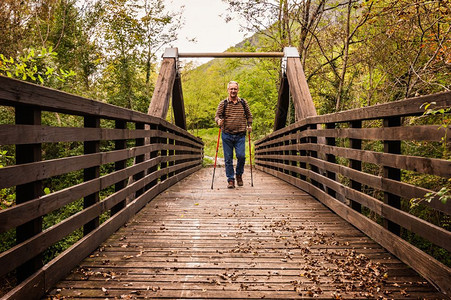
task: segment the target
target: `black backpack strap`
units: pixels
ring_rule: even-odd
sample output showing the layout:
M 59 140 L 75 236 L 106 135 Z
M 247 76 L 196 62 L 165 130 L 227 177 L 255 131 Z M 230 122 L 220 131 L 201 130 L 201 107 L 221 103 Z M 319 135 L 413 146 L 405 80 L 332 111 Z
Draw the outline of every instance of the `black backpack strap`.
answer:
M 243 107 L 244 113 L 247 121 L 248 117 L 248 116 L 246 108 L 246 104 L 247 104 L 245 100 L 246 99 L 242 99 L 241 97 L 241 101 L 240 101 Z
M 223 100 L 224 104 L 223 104 L 222 119 L 225 119 L 225 113 L 228 102 L 228 99 Z

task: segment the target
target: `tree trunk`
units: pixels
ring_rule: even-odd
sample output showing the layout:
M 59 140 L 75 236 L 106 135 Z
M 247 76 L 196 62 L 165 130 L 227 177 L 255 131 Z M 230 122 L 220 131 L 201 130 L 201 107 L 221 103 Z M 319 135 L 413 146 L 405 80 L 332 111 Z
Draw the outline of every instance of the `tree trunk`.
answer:
M 345 78 L 347 66 L 349 50 L 350 32 L 350 20 L 352 5 L 352 0 L 349 0 L 348 3 L 347 18 L 346 22 L 345 35 L 343 50 L 343 54 L 342 69 L 341 74 L 339 80 L 339 85 L 337 93 L 336 106 L 334 110 L 339 111 L 342 105 L 342 97 Z

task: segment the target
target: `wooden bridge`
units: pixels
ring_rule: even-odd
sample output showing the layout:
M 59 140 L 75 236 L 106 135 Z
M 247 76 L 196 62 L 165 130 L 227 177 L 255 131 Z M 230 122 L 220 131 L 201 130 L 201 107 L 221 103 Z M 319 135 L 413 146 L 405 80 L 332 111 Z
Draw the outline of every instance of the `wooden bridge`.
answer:
M 323 298 L 332 299 L 369 298 L 409 298 L 446 299 L 451 292 L 451 269 L 409 243 L 403 236 L 410 235 L 423 239 L 448 256 L 451 249 L 450 231 L 410 214 L 401 204 L 410 199 L 424 197 L 431 190 L 404 181 L 404 176 L 429 175 L 446 183 L 451 176 L 451 161 L 432 157 L 410 155 L 405 142 L 450 144 L 449 127 L 427 121 L 422 125 L 411 125 L 403 120 L 424 115 L 423 103 L 432 103 L 436 109 L 451 106 L 451 92 L 415 98 L 317 117 L 296 50 L 288 48 L 284 53 L 265 54 L 282 57 L 284 65 L 273 134 L 255 142 L 255 160 L 254 187 L 250 187 L 246 178 L 244 187 L 233 190 L 226 189 L 221 167 L 217 171 L 215 190 L 210 189 L 212 168 L 202 168 L 203 142 L 186 131 L 186 125 L 180 76 L 177 70 L 178 49 L 169 49 L 165 54 L 148 115 L 0 76 L 0 105 L 11 108 L 16 118 L 13 123 L 3 122 L 0 126 L 0 144 L 16 146 L 16 165 L 0 168 L 0 189 L 8 189 L 16 194 L 16 205 L 0 211 L 0 229 L 3 234 L 15 234 L 16 244 L 0 254 L 0 276 L 6 278 L 17 277 L 17 282 L 3 295 L 3 299 L 62 298 L 109 298 L 113 299 L 156 298 Z M 42 160 L 42 150 L 59 143 L 82 145 L 83 153 Z M 43 219 L 58 215 L 59 209 L 78 203 L 82 208 L 50 227 L 43 229 Z M 450 204 L 441 202 L 437 196 L 420 203 L 430 211 L 450 217 Z M 78 237 L 76 242 L 61 254 L 49 258 L 49 250 L 55 243 L 71 237 Z M 58 191 L 45 190 L 46 183 L 66 176 L 73 179 Z M 63 113 L 81 126 L 75 127 L 47 121 Z M 294 104 L 297 122 L 285 127 L 290 96 Z M 165 121 L 170 99 L 174 111 L 175 125 Z M 381 171 L 375 176 L 369 168 Z M 375 143 L 380 149 L 367 148 Z

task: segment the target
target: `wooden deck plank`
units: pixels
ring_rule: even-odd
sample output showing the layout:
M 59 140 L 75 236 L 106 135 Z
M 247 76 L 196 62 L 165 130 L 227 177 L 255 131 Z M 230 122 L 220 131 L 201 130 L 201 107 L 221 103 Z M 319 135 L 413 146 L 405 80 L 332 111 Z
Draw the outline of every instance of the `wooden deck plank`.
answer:
M 57 284 L 45 298 L 124 299 L 146 298 L 261 299 L 290 299 L 314 297 L 320 299 L 362 299 L 375 298 L 406 299 L 413 298 L 442 299 L 446 298 L 416 273 L 359 231 L 304 192 L 271 176 L 261 172 L 254 172 L 254 187 L 250 187 L 250 174 L 245 172 L 245 186 L 227 190 L 223 167 L 216 169 L 215 190 L 210 190 L 212 169 L 205 168 L 186 178 L 157 197 L 140 212 L 124 227 L 114 234 L 64 279 Z

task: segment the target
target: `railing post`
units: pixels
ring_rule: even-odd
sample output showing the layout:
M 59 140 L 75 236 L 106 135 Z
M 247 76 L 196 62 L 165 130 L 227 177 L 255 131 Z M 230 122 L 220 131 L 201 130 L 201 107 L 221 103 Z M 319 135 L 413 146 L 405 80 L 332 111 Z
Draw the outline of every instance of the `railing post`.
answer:
M 192 153 L 188 150 L 182 150 L 178 151 L 178 154 L 190 154 Z M 180 144 L 178 145 L 185 146 L 191 146 L 187 143 L 182 141 L 178 143 Z M 183 168 L 176 172 L 176 173 L 180 173 L 186 170 L 188 168 L 184 167 L 186 168 Z M 179 162 L 182 163 L 183 163 L 187 161 L 188 160 L 184 159 Z
M 285 141 L 281 143 L 284 146 L 289 146 L 290 144 L 290 142 L 287 138 Z M 289 150 L 284 150 L 283 153 L 283 157 L 289 156 L 290 152 Z M 290 165 L 290 161 L 287 159 L 283 161 L 283 164 L 288 165 Z M 290 173 L 289 170 L 284 168 L 283 172 L 286 174 L 288 174 Z M 285 136 L 289 134 L 290 133 L 286 133 Z
M 95 166 L 88 168 L 84 169 L 84 182 L 100 177 L 100 166 Z M 100 151 L 100 141 L 85 141 L 84 144 L 84 154 L 88 154 L 97 153 Z M 96 117 L 86 116 L 84 118 L 84 128 L 100 128 L 100 118 Z M 84 203 L 83 208 L 85 209 L 92 205 L 100 201 L 99 192 L 93 193 L 84 197 Z M 97 217 L 84 225 L 83 230 L 84 235 L 86 235 L 93 230 L 99 226 L 99 218 Z
M 157 184 L 158 180 L 156 179 L 146 185 L 146 190 L 150 189 L 151 188 Z M 158 170 L 158 165 L 157 165 L 153 167 L 152 167 L 147 170 L 147 174 L 150 174 Z M 150 154 L 150 159 L 156 158 L 158 155 L 158 150 L 154 151 L 151 151 Z M 154 144 L 158 143 L 158 137 L 151 137 L 150 140 L 150 144 Z M 156 130 L 159 128 L 158 125 L 152 124 L 150 126 L 150 130 Z
M 305 144 L 303 145 L 307 144 L 307 138 L 305 137 L 303 137 L 299 139 L 299 143 L 300 145 Z M 309 158 L 307 156 L 307 151 L 305 150 L 300 150 L 299 153 L 301 157 L 302 155 L 305 159 Z M 300 162 L 299 167 L 305 170 L 307 169 L 307 164 L 304 162 Z M 301 174 L 300 177 L 301 179 L 305 181 L 307 180 L 307 176 Z M 306 130 L 306 127 L 302 127 L 300 130 L 301 133 L 304 130 Z
M 336 144 L 336 139 L 333 137 L 327 137 L 326 140 L 326 145 L 328 145 L 334 147 Z M 335 155 L 331 154 L 326 154 L 326 160 L 327 162 L 336 163 L 336 159 Z M 336 181 L 336 175 L 335 173 L 330 171 L 326 171 L 326 174 L 328 178 L 333 180 Z M 336 191 L 328 187 L 327 186 L 326 190 L 328 194 L 335 198 L 336 198 Z M 336 127 L 335 123 L 325 123 L 326 129 L 335 129 Z
M 309 143 L 312 144 L 317 144 L 318 140 L 316 136 L 312 136 L 308 138 Z M 312 164 L 309 164 L 309 167 L 312 172 L 319 173 L 319 168 L 316 166 Z M 308 156 L 315 158 L 319 157 L 317 151 L 308 151 Z M 317 187 L 320 188 L 321 188 L 321 184 L 316 181 L 311 179 L 312 184 Z M 307 127 L 311 130 L 316 130 L 317 128 L 317 124 L 312 124 Z
M 175 150 L 169 150 L 168 154 L 171 158 L 175 156 Z M 173 139 L 169 139 L 168 142 L 169 145 L 174 146 L 175 144 L 175 140 Z M 169 162 L 169 166 L 174 166 L 175 164 L 175 160 L 170 160 Z M 175 175 L 175 172 L 171 172 L 169 175 L 169 177 L 171 177 Z M 173 132 L 172 132 L 172 133 L 176 134 Z
M 290 145 L 296 145 L 297 143 L 297 135 L 296 138 L 290 140 Z M 289 155 L 296 156 L 298 155 L 298 151 L 296 150 L 291 150 Z M 292 176 L 298 178 L 299 174 L 296 172 L 293 171 L 289 174 Z M 298 162 L 292 160 L 291 162 L 291 166 L 295 166 L 296 167 L 298 166 Z M 294 135 L 293 131 L 292 134 Z
M 145 138 L 137 138 L 135 142 L 135 147 L 144 146 L 145 142 Z M 133 176 L 133 178 L 135 182 L 143 178 L 145 174 L 144 173 L 146 172 L 142 171 Z M 138 164 L 142 162 L 144 162 L 145 158 L 144 154 L 136 156 L 136 158 L 135 163 Z M 138 130 L 144 130 L 145 128 L 145 124 L 143 123 L 136 123 L 135 125 L 135 129 Z M 135 196 L 136 198 L 143 194 L 145 190 L 144 188 L 143 188 L 136 191 Z
M 177 140 L 175 140 L 174 144 L 176 147 L 182 145 L 182 142 L 181 142 Z M 183 154 L 183 151 L 179 150 L 175 150 L 175 155 L 178 155 Z M 182 162 L 179 160 L 175 162 L 175 165 L 179 164 Z M 175 170 L 174 175 L 175 175 L 180 172 L 176 171 Z M 177 132 L 176 134 L 178 135 Z
M 273 156 L 279 154 L 275 151 L 271 151 L 274 149 L 270 149 L 276 147 L 276 144 L 273 144 L 275 145 L 265 146 L 268 151 L 267 154 Z M 277 160 L 273 158 L 271 158 L 267 160 L 270 162 L 276 162 Z M 276 167 L 271 165 L 271 166 L 268 167 L 271 169 L 276 170 Z
M 359 151 L 362 147 L 362 142 L 360 139 L 356 139 L 350 138 L 350 147 L 353 149 L 359 149 Z M 362 164 L 360 160 L 358 160 L 350 159 L 350 168 L 360 171 L 362 170 Z M 360 191 L 362 190 L 362 186 L 360 182 L 351 179 L 351 188 L 355 190 Z M 350 204 L 351 208 L 359 212 L 361 212 L 361 204 L 352 200 L 351 199 Z M 360 120 L 356 120 L 358 121 L 354 121 L 350 122 L 350 128 L 362 128 L 362 121 Z
M 384 140 L 384 152 L 394 154 L 401 154 L 401 141 L 390 141 Z M 401 170 L 395 168 L 384 166 L 383 177 L 394 180 L 399 181 L 401 180 Z M 388 192 L 384 192 L 384 203 L 399 209 L 401 205 L 400 197 Z M 400 235 L 400 226 L 390 220 L 384 219 L 383 223 L 385 228 L 395 234 Z M 384 127 L 396 127 L 401 125 L 401 117 L 390 117 L 383 120 Z
M 167 145 L 168 143 L 168 139 L 165 137 L 160 137 L 159 139 L 159 143 L 162 145 Z M 160 152 L 161 157 L 167 157 L 168 153 L 168 151 L 162 149 Z M 166 162 L 162 161 L 160 164 L 160 168 L 162 169 L 167 168 L 168 164 L 168 162 Z M 168 177 L 167 173 L 164 175 L 163 175 L 160 177 L 161 181 L 166 180 Z M 168 131 L 165 127 L 162 131 L 166 132 Z
M 42 161 L 41 144 L 38 144 L 30 144 L 16 145 L 16 165 Z M 20 204 L 42 196 L 42 185 L 41 181 L 35 181 L 29 183 L 16 186 L 16 204 Z M 35 125 L 41 125 L 41 110 L 35 108 L 16 106 L 15 111 L 15 120 L 16 124 Z M 16 243 L 19 244 L 39 233 L 42 232 L 42 217 L 38 217 L 24 224 L 17 227 L 16 232 Z M 42 255 L 40 254 L 22 265 L 17 270 L 16 276 L 18 281 L 21 282 L 41 267 L 42 267 Z
M 125 198 L 124 200 L 120 202 L 113 207 L 111 209 L 111 215 L 115 214 L 125 207 L 126 203 L 126 202 Z M 127 145 L 127 140 L 123 139 L 125 140 L 116 140 L 115 143 L 115 150 L 119 150 L 126 149 Z M 115 163 L 115 171 L 118 171 L 126 168 L 127 162 L 127 160 L 121 160 L 116 162 Z M 119 181 L 115 185 L 115 192 L 117 192 L 122 189 L 126 187 L 127 183 L 127 179 Z M 115 120 L 115 128 L 118 129 L 126 129 L 127 127 L 127 122 L 119 120 Z

